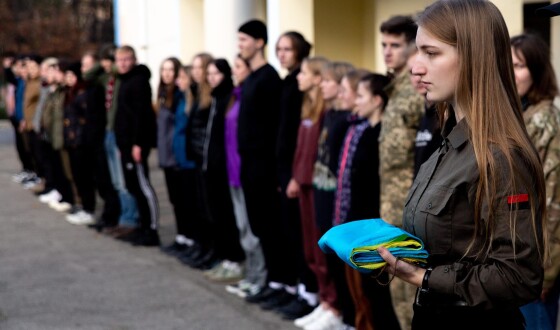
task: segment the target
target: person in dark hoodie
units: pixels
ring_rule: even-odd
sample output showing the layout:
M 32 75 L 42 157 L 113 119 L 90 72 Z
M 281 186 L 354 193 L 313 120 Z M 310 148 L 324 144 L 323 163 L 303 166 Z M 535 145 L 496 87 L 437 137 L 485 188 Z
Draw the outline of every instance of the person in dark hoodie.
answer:
M 159 213 L 157 197 L 149 180 L 149 171 L 147 162 L 151 149 L 156 146 L 156 120 L 151 101 L 151 88 L 149 82 L 151 74 L 147 66 L 137 64 L 135 52 L 131 46 L 121 46 L 115 53 L 116 66 L 121 82 L 117 102 L 117 108 L 114 127 L 117 146 L 120 151 L 122 165 L 124 173 L 126 188 L 134 197 L 138 206 L 140 227 L 129 234 L 119 237 L 119 239 L 130 242 L 134 245 L 149 246 L 159 246 L 160 242 L 157 230 Z
M 218 259 L 223 260 L 206 274 L 209 279 L 220 282 L 239 281 L 242 277 L 242 268 L 241 263 L 245 257 L 239 241 L 239 232 L 237 227 L 231 198 L 229 190 L 226 163 L 225 138 L 225 113 L 232 100 L 233 85 L 231 68 L 225 59 L 216 59 L 209 64 L 207 70 L 207 80 L 212 90 L 212 99 L 207 126 L 202 161 L 202 167 L 206 188 L 206 199 L 210 215 L 212 232 L 214 233 L 214 247 Z

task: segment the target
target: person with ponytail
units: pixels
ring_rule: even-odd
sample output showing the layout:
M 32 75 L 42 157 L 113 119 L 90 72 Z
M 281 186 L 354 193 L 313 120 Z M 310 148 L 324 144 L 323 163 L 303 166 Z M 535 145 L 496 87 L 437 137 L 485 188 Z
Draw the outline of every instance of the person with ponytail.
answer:
M 521 104 L 516 88 L 508 30 L 500 11 L 492 2 L 480 0 L 443 0 L 430 5 L 419 17 L 416 41 L 419 53 L 412 67 L 412 74 L 420 76 L 427 90 L 426 100 L 437 103 L 441 118 L 447 119 L 442 126 L 444 143 L 421 168 L 406 199 L 403 215 L 403 229 L 421 238 L 429 255 L 425 268 L 395 258 L 385 247 L 377 249 L 387 264 L 385 271 L 417 287 L 412 329 L 467 329 L 480 328 L 523 329 L 525 323 L 519 307 L 537 299 L 543 287 L 543 266 L 547 258 L 546 209 L 545 183 L 541 161 L 525 128 Z

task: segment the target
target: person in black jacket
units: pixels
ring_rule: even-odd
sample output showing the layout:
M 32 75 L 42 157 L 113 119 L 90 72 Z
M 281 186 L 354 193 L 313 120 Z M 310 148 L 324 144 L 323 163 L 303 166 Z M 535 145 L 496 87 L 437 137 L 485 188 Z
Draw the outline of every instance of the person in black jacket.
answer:
M 151 73 L 146 66 L 137 64 L 134 48 L 128 46 L 123 46 L 117 49 L 115 56 L 116 64 L 121 83 L 117 99 L 117 111 L 115 117 L 115 131 L 116 143 L 120 151 L 126 186 L 127 190 L 133 195 L 138 206 L 140 227 L 129 235 L 124 235 L 118 239 L 130 242 L 135 245 L 152 246 L 159 246 L 159 237 L 157 232 L 159 212 L 157 198 L 149 180 L 149 171 L 147 161 L 151 149 L 156 146 L 156 120 L 151 101 L 151 88 L 149 82 Z
M 88 138 L 91 143 L 92 151 L 95 155 L 94 178 L 96 188 L 99 195 L 103 200 L 103 208 L 100 218 L 95 223 L 88 226 L 99 231 L 106 227 L 112 227 L 117 225 L 121 209 L 118 195 L 112 183 L 108 165 L 107 155 L 104 144 L 107 121 L 107 109 L 105 103 L 105 85 L 104 81 L 107 77 L 107 73 L 99 63 L 99 58 L 95 53 L 87 52 L 82 57 L 82 74 L 86 87 L 87 100 L 86 125 L 88 133 Z M 102 58 L 110 57 L 112 54 L 107 54 L 106 47 L 100 54 Z M 111 63 L 115 60 L 112 58 Z
M 233 84 L 231 67 L 225 59 L 217 59 L 208 64 L 207 75 L 207 80 L 212 89 L 212 99 L 206 131 L 202 160 L 202 168 L 206 190 L 206 198 L 211 224 L 217 258 L 224 261 L 214 267 L 213 271 L 208 274 L 209 278 L 216 281 L 233 281 L 242 279 L 242 271 L 240 262 L 244 261 L 244 256 L 239 239 L 239 233 L 234 215 L 233 206 L 229 190 L 226 164 L 225 141 L 225 113 L 232 99 Z
M 95 155 L 93 151 L 91 142 L 87 137 L 88 133 L 86 124 L 87 104 L 87 96 L 85 86 L 81 74 L 80 63 L 73 63 L 65 67 L 61 67 L 65 72 L 65 78 L 67 89 L 64 110 L 64 126 L 63 130 L 64 142 L 64 147 L 68 153 L 69 157 L 73 180 L 77 189 L 77 194 L 81 203 L 81 208 L 76 208 L 74 212 L 65 217 L 70 223 L 77 224 L 89 224 L 93 223 L 93 215 L 95 207 L 95 185 L 93 177 L 95 160 Z
M 196 244 L 185 254 L 180 257 L 181 261 L 194 268 L 207 269 L 212 267 L 219 262 L 214 246 L 215 235 L 211 232 L 211 217 L 207 199 L 206 184 L 203 169 L 203 162 L 206 139 L 206 135 L 212 99 L 210 86 L 207 80 L 207 66 L 214 60 L 209 53 L 200 53 L 195 55 L 192 61 L 192 83 L 187 94 L 187 111 L 189 118 L 186 129 L 186 140 L 185 147 L 189 160 L 194 161 L 195 165 L 194 179 L 196 194 L 194 209 L 191 213 L 193 217 L 193 239 Z

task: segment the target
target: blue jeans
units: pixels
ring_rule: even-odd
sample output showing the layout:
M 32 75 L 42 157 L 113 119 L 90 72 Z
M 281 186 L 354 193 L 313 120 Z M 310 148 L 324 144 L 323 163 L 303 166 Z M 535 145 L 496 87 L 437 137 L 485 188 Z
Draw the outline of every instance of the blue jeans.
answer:
M 119 217 L 119 226 L 133 227 L 137 227 L 139 215 L 136 201 L 132 195 L 128 192 L 126 188 L 122 166 L 120 158 L 120 153 L 116 143 L 115 135 L 113 131 L 107 131 L 105 135 L 105 147 L 111 179 L 113 185 L 118 194 L 121 206 L 121 213 Z

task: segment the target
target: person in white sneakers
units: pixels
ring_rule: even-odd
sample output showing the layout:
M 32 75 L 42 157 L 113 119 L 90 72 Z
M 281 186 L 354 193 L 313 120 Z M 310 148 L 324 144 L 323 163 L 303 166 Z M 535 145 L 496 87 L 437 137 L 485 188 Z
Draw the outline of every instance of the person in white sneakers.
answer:
M 341 316 L 336 314 L 329 308 L 325 308 L 325 304 L 320 304 L 314 311 L 309 314 L 294 321 L 295 325 L 306 330 L 317 330 L 338 329 L 342 328 L 344 324 Z

